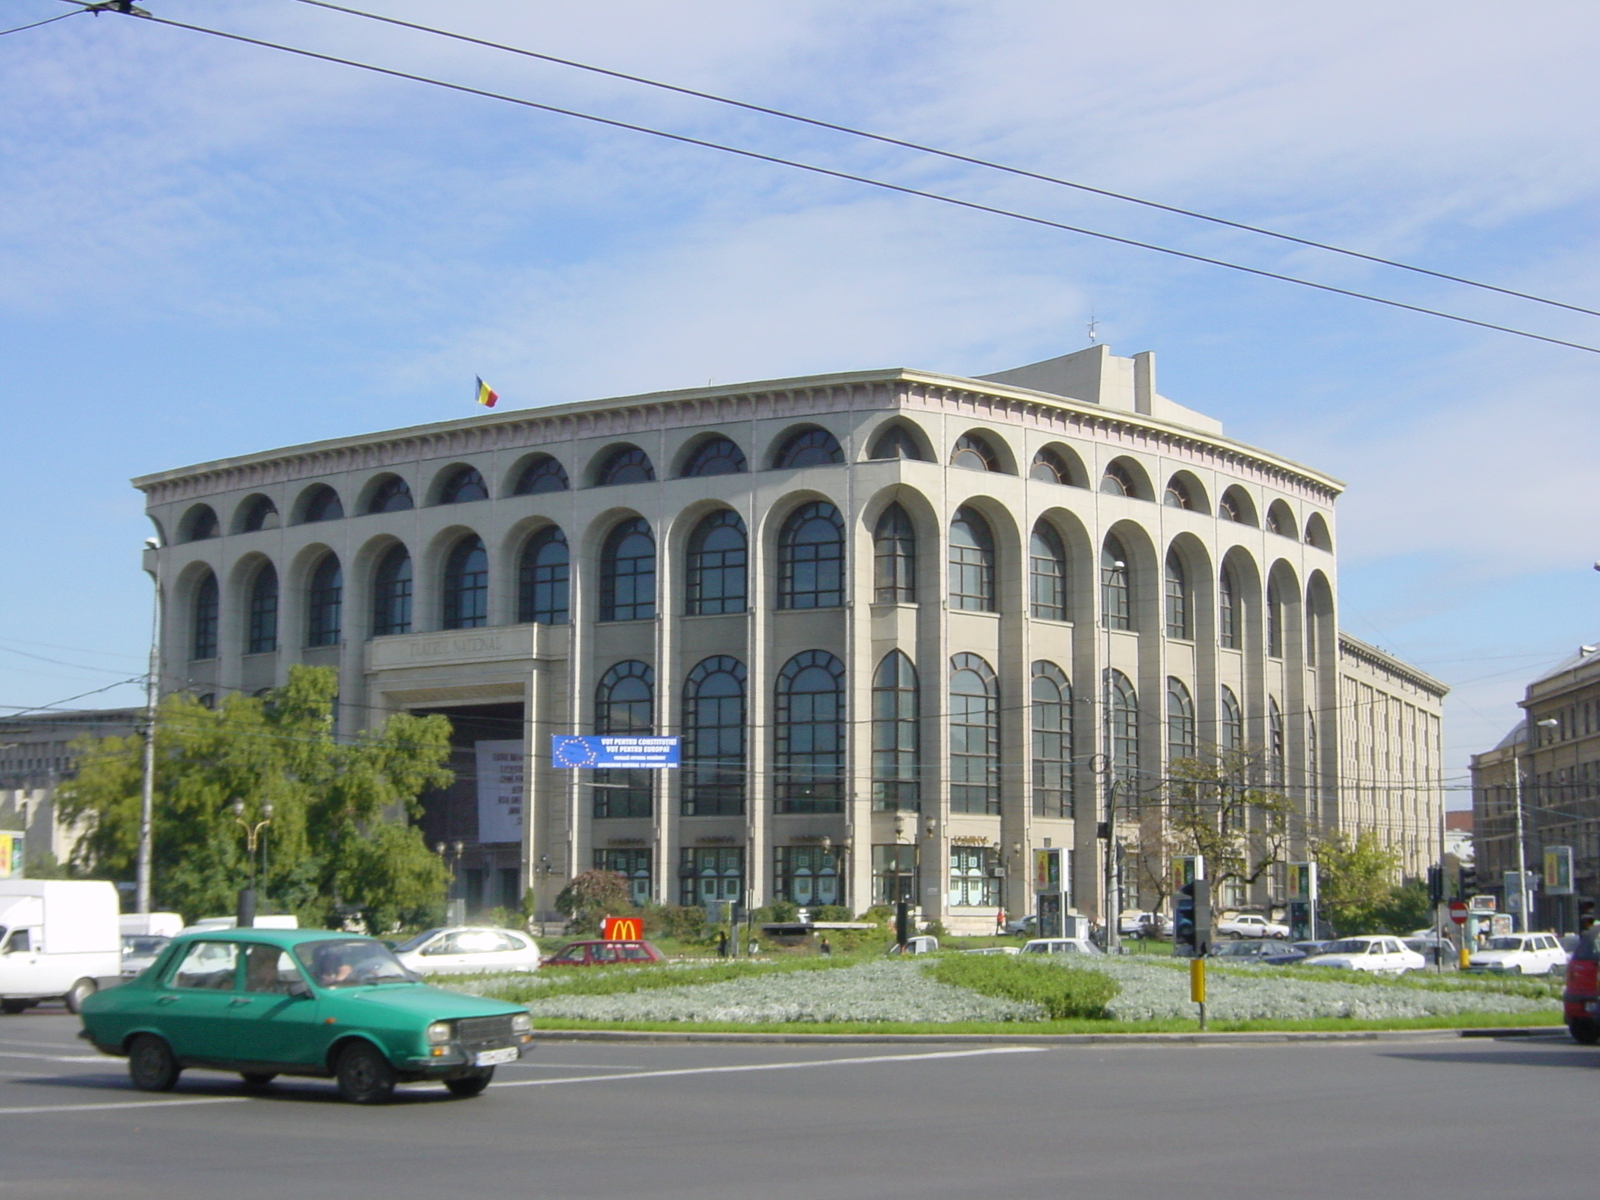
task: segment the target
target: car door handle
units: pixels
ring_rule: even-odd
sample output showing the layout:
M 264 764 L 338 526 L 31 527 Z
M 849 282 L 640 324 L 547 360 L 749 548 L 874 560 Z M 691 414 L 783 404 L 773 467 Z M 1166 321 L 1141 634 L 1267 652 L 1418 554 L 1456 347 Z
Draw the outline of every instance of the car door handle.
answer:
M 232 1007 L 247 1005 L 253 1002 L 253 999 L 248 997 L 237 997 L 230 1000 L 229 1006 Z
M 171 995 L 163 995 L 158 998 L 156 1002 L 159 1005 L 169 1005 L 176 1002 L 178 997 Z

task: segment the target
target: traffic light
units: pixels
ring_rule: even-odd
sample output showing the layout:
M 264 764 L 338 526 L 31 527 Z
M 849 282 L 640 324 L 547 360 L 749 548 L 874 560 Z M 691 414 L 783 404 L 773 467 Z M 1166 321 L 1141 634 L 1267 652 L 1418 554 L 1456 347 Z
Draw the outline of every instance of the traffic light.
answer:
M 1187 947 L 1189 956 L 1198 957 L 1207 954 L 1211 938 L 1211 907 L 1208 879 L 1197 879 L 1182 886 L 1177 897 L 1174 933 L 1175 948 Z
M 1444 869 L 1439 866 L 1429 866 L 1428 871 L 1428 890 L 1430 904 L 1437 905 L 1443 902 L 1445 898 L 1445 886 Z
M 1464 899 L 1469 898 L 1477 892 L 1478 887 L 1476 865 L 1462 864 L 1459 869 L 1459 896 Z

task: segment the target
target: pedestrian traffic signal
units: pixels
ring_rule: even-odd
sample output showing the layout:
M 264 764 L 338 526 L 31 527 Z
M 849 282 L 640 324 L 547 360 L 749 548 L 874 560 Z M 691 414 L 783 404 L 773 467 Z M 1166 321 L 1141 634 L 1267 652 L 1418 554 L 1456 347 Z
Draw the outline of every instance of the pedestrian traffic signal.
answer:
M 1209 881 L 1202 878 L 1183 885 L 1177 898 L 1175 926 L 1174 930 L 1175 948 L 1186 947 L 1189 956 L 1203 956 L 1208 952 L 1211 939 L 1211 911 Z

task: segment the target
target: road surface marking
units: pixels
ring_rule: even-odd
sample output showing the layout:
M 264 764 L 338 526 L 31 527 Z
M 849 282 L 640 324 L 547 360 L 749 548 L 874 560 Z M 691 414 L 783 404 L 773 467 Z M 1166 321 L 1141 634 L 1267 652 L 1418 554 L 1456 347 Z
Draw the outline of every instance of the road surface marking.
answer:
M 66 1062 L 110 1062 L 114 1061 L 111 1057 L 103 1055 L 74 1055 L 31 1053 L 26 1053 L 10 1051 L 0 1051 L 0 1058 L 14 1058 Z
M 125 1101 L 87 1104 L 47 1105 L 0 1108 L 0 1115 L 53 1113 L 183 1106 L 248 1102 L 252 1097 L 235 1096 L 141 1101 Z

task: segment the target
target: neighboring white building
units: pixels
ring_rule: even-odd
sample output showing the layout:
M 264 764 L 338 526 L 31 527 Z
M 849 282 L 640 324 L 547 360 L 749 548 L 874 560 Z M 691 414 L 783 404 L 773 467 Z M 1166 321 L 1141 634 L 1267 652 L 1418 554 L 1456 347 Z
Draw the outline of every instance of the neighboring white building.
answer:
M 398 710 L 446 712 L 457 729 L 459 783 L 426 801 L 428 840 L 454 847 L 472 905 L 511 902 L 531 885 L 546 908 L 571 874 L 601 864 L 629 874 L 639 896 L 670 903 L 732 898 L 866 906 L 905 897 L 954 928 L 992 928 L 996 909 L 1031 910 L 1027 849 L 1048 841 L 1071 849 L 1078 908 L 1097 913 L 1106 780 L 1124 797 L 1159 795 L 1168 758 L 1225 744 L 1266 749 L 1300 807 L 1297 840 L 1347 820 L 1379 822 L 1414 854 L 1438 839 L 1437 790 L 1351 815 L 1332 747 L 1362 746 L 1346 728 L 1351 681 L 1378 678 L 1422 712 L 1432 681 L 1336 632 L 1334 504 L 1342 485 L 1326 475 L 1223 437 L 1219 423 L 1160 396 L 1150 353 L 1123 360 L 1101 346 L 978 380 L 890 368 L 501 412 L 242 456 L 137 478 L 161 544 L 145 558 L 165 597 L 163 687 L 209 695 L 274 687 L 296 661 L 340 672 L 340 729 L 352 730 Z M 549 735 L 600 731 L 681 735 L 682 770 L 604 775 L 551 768 Z M 475 785 L 478 742 L 521 744 L 526 825 L 509 835 Z M 1437 696 L 1428 722 L 1403 716 L 1390 728 L 1402 776 L 1437 757 Z

